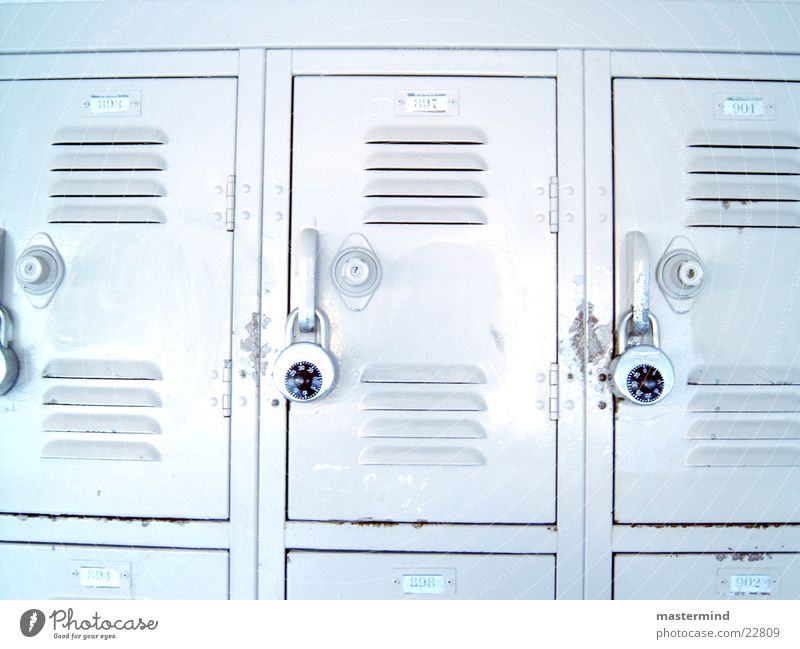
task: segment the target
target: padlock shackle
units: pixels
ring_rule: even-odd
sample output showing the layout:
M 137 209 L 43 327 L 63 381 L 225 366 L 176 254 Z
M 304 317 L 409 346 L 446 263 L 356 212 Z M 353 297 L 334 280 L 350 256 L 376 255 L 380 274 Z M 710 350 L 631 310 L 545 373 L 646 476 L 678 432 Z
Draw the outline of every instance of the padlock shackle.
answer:
M 618 324 L 617 331 L 617 353 L 621 354 L 628 348 L 629 330 L 633 317 L 633 311 L 629 309 L 621 318 Z M 655 316 L 649 311 L 648 316 L 649 327 L 645 334 L 650 333 L 651 344 L 655 347 L 660 348 L 660 332 L 658 322 Z
M 315 322 L 313 330 L 317 344 L 327 349 L 329 345 L 329 325 L 327 317 L 321 310 L 315 308 Z M 294 342 L 295 334 L 295 329 L 301 330 L 299 326 L 300 322 L 299 316 L 300 310 L 295 308 L 287 317 L 285 332 L 285 346 L 288 347 Z
M 0 347 L 8 348 L 13 338 L 13 321 L 9 312 L 0 304 Z

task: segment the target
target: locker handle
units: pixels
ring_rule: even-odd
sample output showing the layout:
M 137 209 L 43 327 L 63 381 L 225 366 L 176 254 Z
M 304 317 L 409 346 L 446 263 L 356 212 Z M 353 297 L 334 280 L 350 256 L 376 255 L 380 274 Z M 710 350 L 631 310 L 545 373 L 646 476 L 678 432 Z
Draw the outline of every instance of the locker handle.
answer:
M 650 311 L 649 298 L 650 276 L 650 261 L 647 240 L 643 233 L 638 231 L 631 231 L 626 234 L 627 289 L 630 300 L 631 322 L 631 335 L 640 336 L 647 334 L 650 329 Z
M 308 228 L 301 231 L 296 251 L 298 257 L 297 264 L 297 283 L 299 288 L 298 321 L 298 327 L 303 332 L 313 332 L 316 327 L 316 260 L 318 252 L 318 244 L 319 238 L 317 230 L 312 228 Z

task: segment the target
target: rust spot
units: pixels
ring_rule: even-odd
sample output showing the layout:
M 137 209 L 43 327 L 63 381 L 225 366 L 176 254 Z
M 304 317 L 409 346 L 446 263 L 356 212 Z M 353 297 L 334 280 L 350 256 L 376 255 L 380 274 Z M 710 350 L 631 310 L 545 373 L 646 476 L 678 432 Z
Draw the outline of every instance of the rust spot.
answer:
M 386 521 L 369 521 L 363 520 L 361 521 L 355 521 L 351 524 L 357 526 L 376 527 L 394 527 L 400 524 L 396 522 Z

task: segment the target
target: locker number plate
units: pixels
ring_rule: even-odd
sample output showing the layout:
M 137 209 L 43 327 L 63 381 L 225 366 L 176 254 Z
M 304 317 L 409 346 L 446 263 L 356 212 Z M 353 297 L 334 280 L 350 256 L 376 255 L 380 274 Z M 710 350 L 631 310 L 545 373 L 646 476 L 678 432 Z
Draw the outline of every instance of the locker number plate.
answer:
M 93 94 L 83 99 L 84 114 L 88 116 L 97 117 L 132 116 L 137 116 L 141 114 L 141 93 L 138 91 L 131 91 L 127 92 L 102 94 Z
M 778 597 L 780 570 L 776 568 L 756 567 L 749 569 L 735 568 L 727 568 L 718 570 L 717 595 L 723 598 L 741 598 L 748 599 Z
M 714 118 L 729 120 L 734 119 L 769 120 L 775 119 L 775 95 L 734 95 L 716 94 L 714 98 Z
M 121 584 L 121 576 L 120 571 L 111 568 L 103 567 L 79 567 L 79 582 L 82 587 L 101 588 L 120 588 Z
M 458 113 L 458 93 L 454 91 L 438 90 L 403 90 L 395 92 L 395 115 L 451 115 Z
M 762 574 L 733 574 L 730 579 L 730 595 L 767 595 L 771 594 L 772 590 L 773 581 L 771 576 Z
M 402 584 L 404 594 L 443 594 L 445 590 L 445 579 L 443 575 L 439 574 L 404 574 Z

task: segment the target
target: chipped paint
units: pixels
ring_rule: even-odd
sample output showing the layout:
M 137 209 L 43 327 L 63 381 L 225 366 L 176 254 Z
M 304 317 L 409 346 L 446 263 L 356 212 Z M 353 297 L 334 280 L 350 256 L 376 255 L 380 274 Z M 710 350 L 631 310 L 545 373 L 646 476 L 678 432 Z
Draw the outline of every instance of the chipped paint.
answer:
M 258 312 L 252 312 L 250 320 L 245 327 L 246 337 L 240 341 L 240 349 L 246 353 L 251 367 L 250 373 L 255 378 L 258 374 L 260 366 L 261 376 L 266 376 L 268 364 L 266 358 L 272 350 L 269 344 L 260 345 L 261 337 L 261 331 L 265 329 L 272 320 L 267 317 L 260 319 Z
M 755 562 L 772 559 L 772 554 L 763 552 L 733 552 L 729 554 L 725 553 L 719 553 L 715 555 L 716 561 L 724 561 L 729 559 L 733 561 L 744 562 Z
M 594 313 L 594 307 L 592 303 L 580 303 L 576 309 L 577 313 L 569 329 L 568 338 L 561 343 L 561 354 L 566 359 L 569 370 L 574 374 L 582 378 L 585 374 L 585 360 L 591 365 L 605 362 L 612 352 L 612 338 L 610 325 L 600 325 Z

